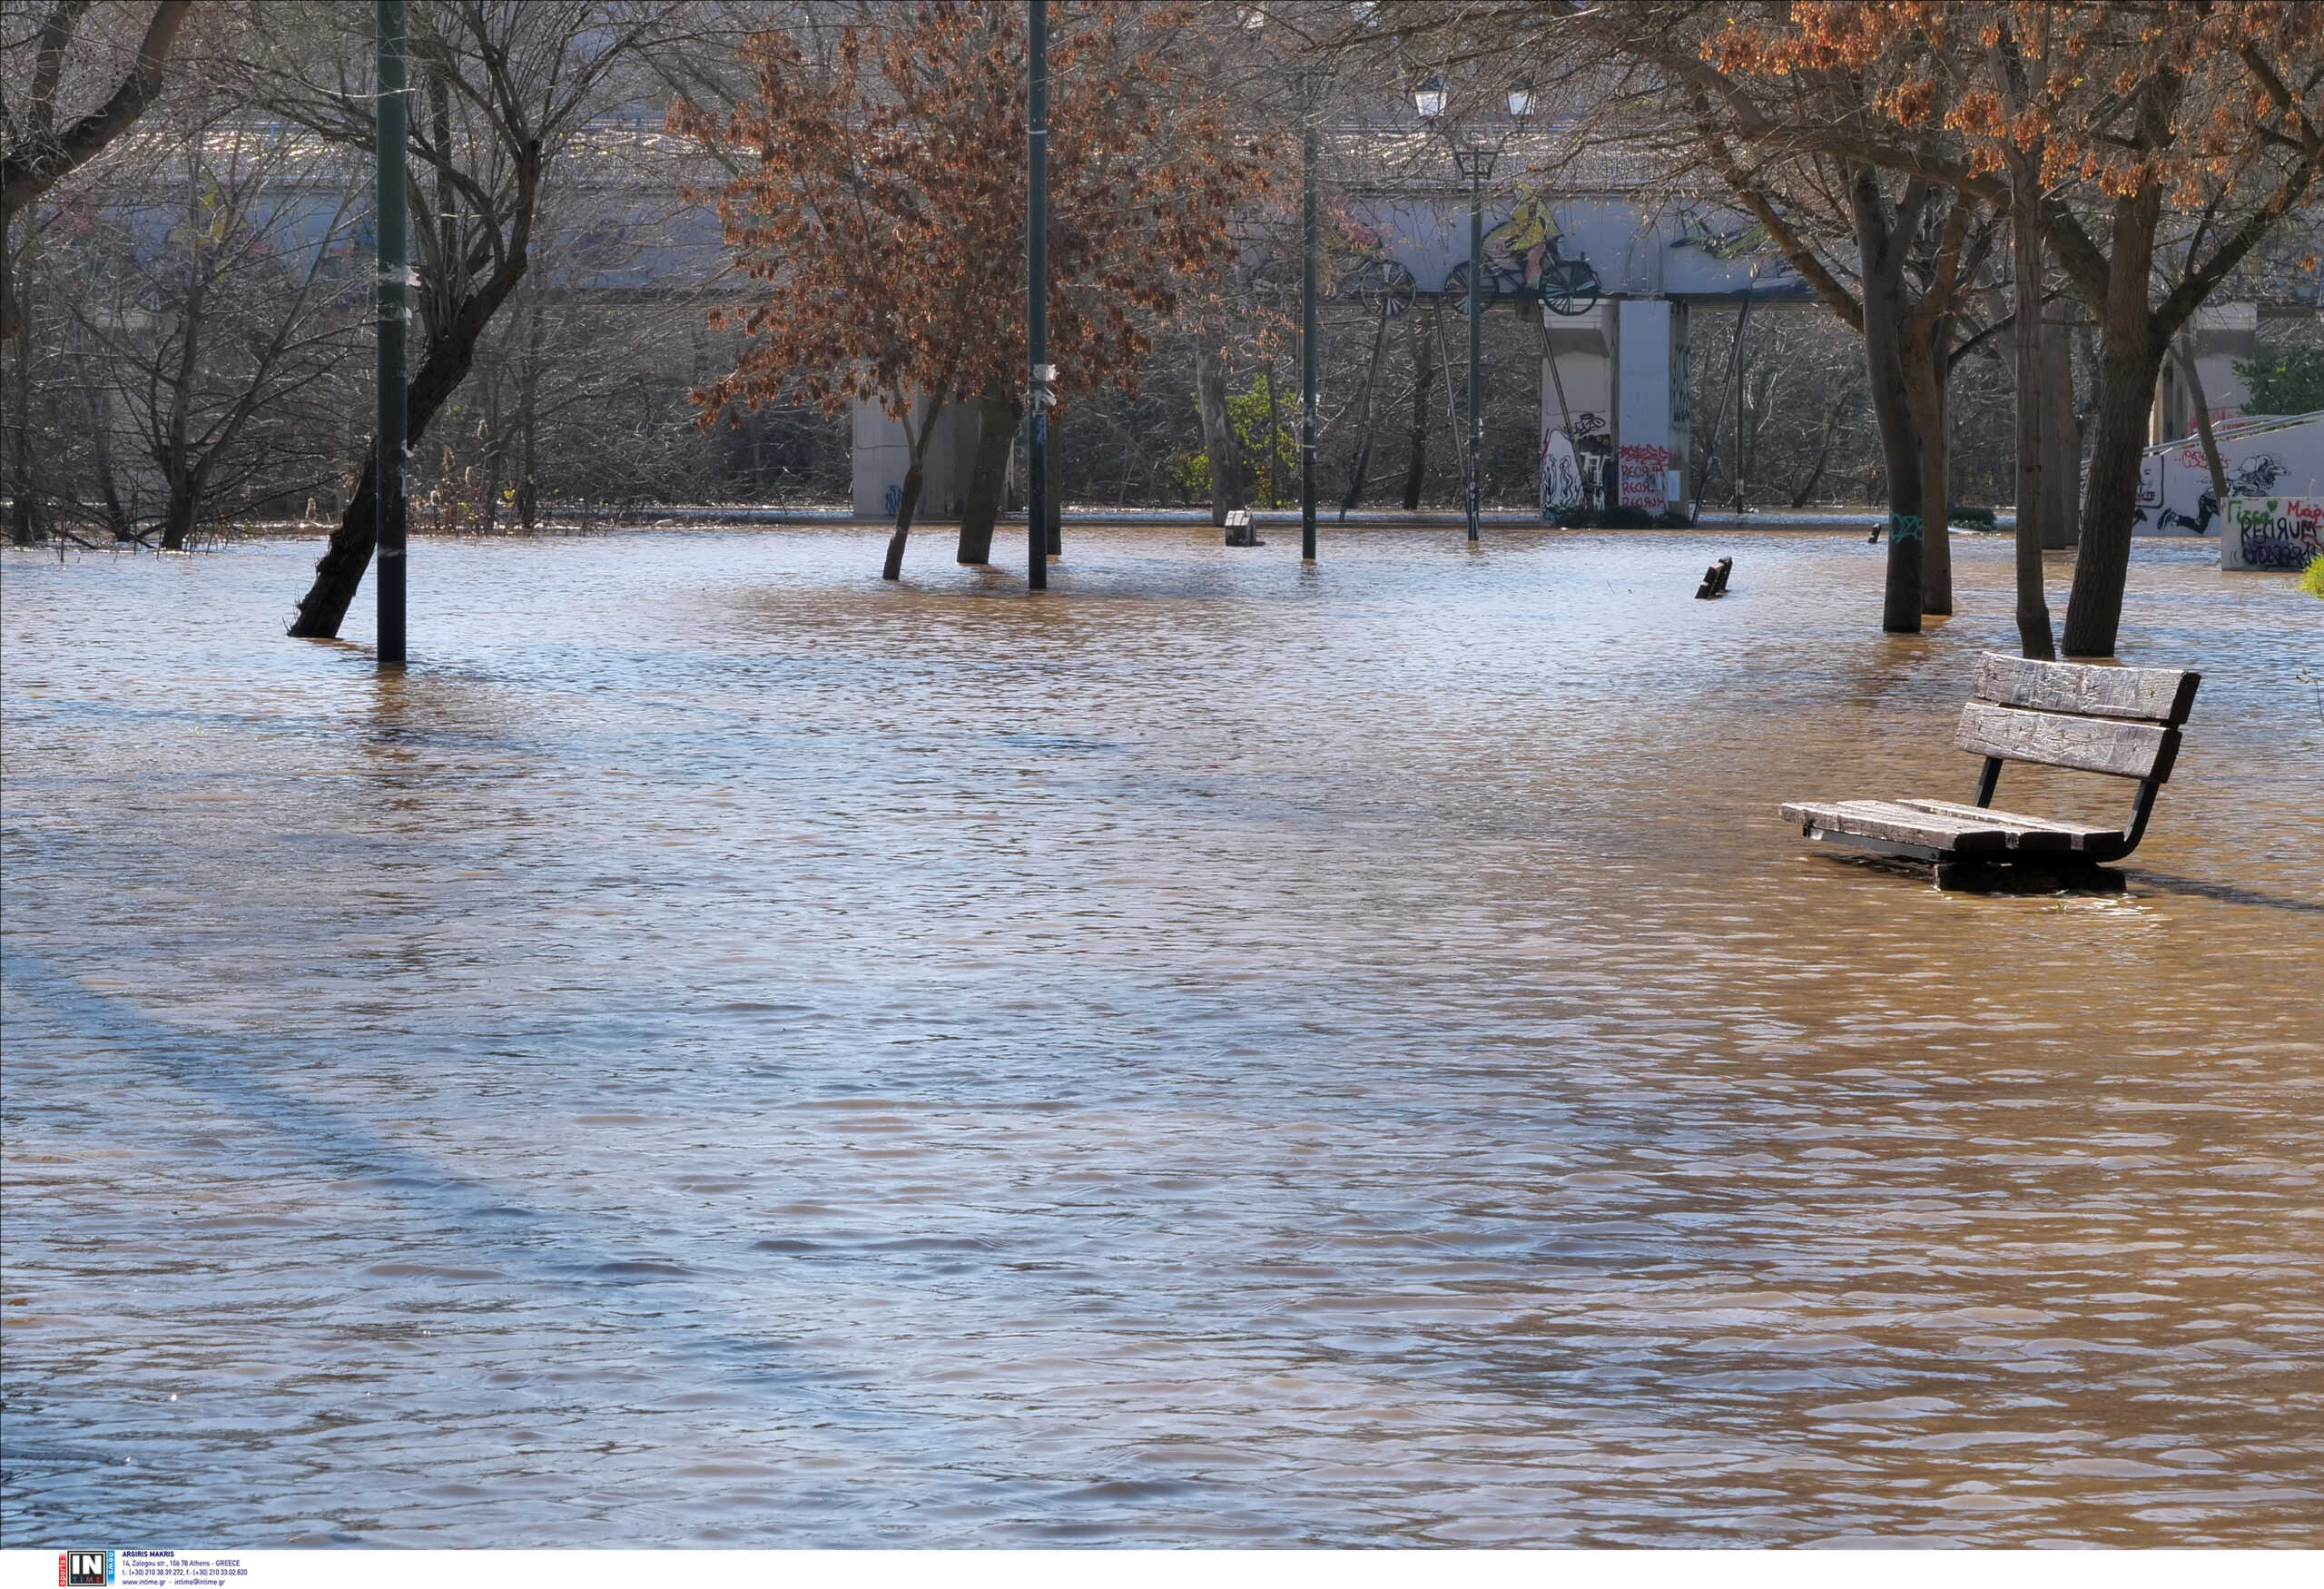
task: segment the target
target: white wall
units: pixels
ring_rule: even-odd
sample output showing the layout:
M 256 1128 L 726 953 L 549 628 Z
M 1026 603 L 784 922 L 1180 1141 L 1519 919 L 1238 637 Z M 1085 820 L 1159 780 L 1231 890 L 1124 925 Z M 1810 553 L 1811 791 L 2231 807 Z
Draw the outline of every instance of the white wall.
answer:
M 911 458 L 903 427 L 874 403 L 858 403 L 853 411 L 853 511 L 856 517 L 893 521 Z M 973 466 L 979 427 L 977 410 L 965 404 L 949 404 L 937 419 L 937 432 L 925 455 L 922 490 L 915 517 L 921 520 L 957 518 L 962 509 Z M 915 404 L 915 420 L 926 413 L 925 398 Z

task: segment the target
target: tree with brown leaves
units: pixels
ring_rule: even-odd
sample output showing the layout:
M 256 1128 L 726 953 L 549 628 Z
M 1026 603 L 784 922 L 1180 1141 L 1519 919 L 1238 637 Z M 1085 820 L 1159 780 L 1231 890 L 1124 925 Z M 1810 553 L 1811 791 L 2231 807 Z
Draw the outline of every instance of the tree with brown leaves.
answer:
M 755 302 L 728 318 L 748 338 L 733 371 L 697 394 L 705 426 L 735 405 L 804 400 L 834 416 L 856 401 L 875 401 L 903 426 L 911 459 L 882 574 L 896 580 L 921 491 L 928 444 L 948 404 L 980 402 L 987 427 L 1016 425 L 1025 364 L 1025 17 L 1022 6 L 918 0 L 840 31 L 825 54 L 812 54 L 792 30 L 762 31 L 744 48 L 757 92 L 722 120 L 683 103 L 671 111 L 671 127 L 741 157 L 742 170 L 717 195 L 727 246 L 761 289 Z M 1226 216 L 1264 183 L 1264 171 L 1186 63 L 1182 35 L 1201 18 L 1195 6 L 1074 5 L 1052 12 L 1050 126 L 1050 348 L 1063 397 L 1112 384 L 1134 392 L 1149 318 L 1171 313 L 1183 281 L 1216 273 L 1233 253 Z M 998 490 L 980 490 L 983 547 L 963 528 L 963 560 L 988 548 Z

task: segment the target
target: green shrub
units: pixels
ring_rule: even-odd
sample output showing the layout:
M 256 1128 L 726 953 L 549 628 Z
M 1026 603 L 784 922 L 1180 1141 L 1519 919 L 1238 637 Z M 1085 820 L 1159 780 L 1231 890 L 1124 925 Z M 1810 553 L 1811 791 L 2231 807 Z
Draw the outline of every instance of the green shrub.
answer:
M 2320 554 L 2308 563 L 2299 579 L 2300 588 L 2320 598 L 2324 598 L 2324 554 Z
M 1960 505 L 1950 508 L 1949 523 L 1989 530 L 1995 528 L 1997 524 L 1996 509 L 1989 507 L 1971 505 Z
M 2246 411 L 2256 414 L 2302 414 L 2324 409 L 2324 350 L 2300 347 L 2283 349 L 2261 347 L 2250 360 L 2235 360 L 2232 367 L 2247 390 Z

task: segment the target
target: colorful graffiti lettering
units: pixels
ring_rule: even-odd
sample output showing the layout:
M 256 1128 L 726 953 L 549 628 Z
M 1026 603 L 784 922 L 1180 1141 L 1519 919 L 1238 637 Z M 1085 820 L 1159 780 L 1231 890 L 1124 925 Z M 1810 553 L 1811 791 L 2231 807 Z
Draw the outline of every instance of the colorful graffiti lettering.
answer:
M 1667 504 L 1665 476 L 1669 460 L 1669 449 L 1657 443 L 1626 444 L 1620 449 L 1618 484 L 1619 500 L 1621 506 L 1660 509 Z
M 2233 557 L 2225 566 L 2263 569 L 2299 569 L 2324 552 L 2324 498 L 2230 498 L 2225 517 Z

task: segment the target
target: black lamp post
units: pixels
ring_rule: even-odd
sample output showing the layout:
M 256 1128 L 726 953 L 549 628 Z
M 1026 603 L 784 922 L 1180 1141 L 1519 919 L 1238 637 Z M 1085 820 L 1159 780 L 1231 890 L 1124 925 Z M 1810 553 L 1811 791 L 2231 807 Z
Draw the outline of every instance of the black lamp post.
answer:
M 1048 215 L 1048 0 L 1030 0 L 1029 20 L 1028 128 L 1029 143 L 1028 323 L 1029 350 L 1028 511 L 1028 578 L 1030 590 L 1047 588 L 1048 518 L 1050 479 L 1048 466 L 1049 386 L 1055 371 L 1047 360 Z
M 1469 329 L 1468 440 L 1464 461 L 1464 498 L 1468 540 L 1474 544 L 1480 539 L 1482 420 L 1482 313 L 1484 267 L 1482 217 L 1482 192 L 1496 164 L 1501 145 L 1455 140 L 1444 129 L 1446 90 L 1442 77 L 1433 76 L 1414 89 L 1414 102 L 1419 116 L 1447 139 L 1459 173 L 1470 184 L 1470 252 L 1466 311 Z M 1508 92 L 1508 110 L 1512 120 L 1521 125 L 1531 115 L 1533 94 L 1530 82 L 1520 82 Z
M 1317 558 L 1316 432 L 1315 421 L 1318 379 L 1318 270 L 1319 239 L 1316 173 L 1319 140 L 1315 75 L 1304 74 L 1299 86 L 1303 118 L 1303 228 L 1301 451 L 1302 560 L 1312 563 Z
M 375 129 L 377 278 L 376 299 L 375 539 L 378 666 L 399 669 L 406 664 L 406 339 L 409 281 L 407 226 L 407 35 L 404 0 L 378 0 L 375 16 L 379 97 Z

